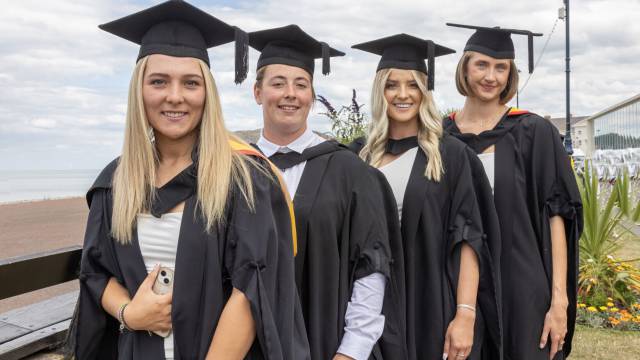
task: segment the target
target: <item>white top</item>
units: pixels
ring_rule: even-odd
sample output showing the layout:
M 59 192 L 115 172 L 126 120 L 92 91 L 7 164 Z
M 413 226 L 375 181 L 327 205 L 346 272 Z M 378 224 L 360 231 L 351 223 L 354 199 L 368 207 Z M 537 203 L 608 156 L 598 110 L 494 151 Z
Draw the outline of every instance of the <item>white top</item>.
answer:
M 382 334 L 384 327 L 384 316 L 381 314 L 386 283 L 386 278 L 380 272 L 355 280 L 350 303 L 349 301 L 345 315 L 345 332 L 337 352 L 357 360 L 364 360 L 368 359 L 373 347 Z M 292 151 L 301 153 L 308 148 L 326 141 L 308 128 L 303 134 L 291 143 L 285 146 L 276 145 L 264 138 L 262 133 L 256 144 L 265 155 L 269 157 L 277 152 L 286 153 Z M 282 171 L 283 177 L 291 197 L 295 201 L 295 194 L 306 165 L 306 161 Z
M 315 134 L 309 127 L 300 137 L 299 137 L 291 143 L 285 146 L 277 145 L 264 138 L 262 131 L 259 139 L 256 144 L 265 155 L 269 157 L 278 152 L 285 153 L 293 151 L 301 154 L 307 148 L 320 144 L 326 140 Z M 292 200 L 294 197 L 306 164 L 306 161 L 303 162 L 285 170 L 281 171 Z
M 483 165 L 485 172 L 490 183 L 492 189 L 492 193 L 493 193 L 495 178 L 495 151 L 490 153 L 486 153 L 478 154 L 478 158 L 480 159 Z
M 404 196 L 412 168 L 414 162 L 417 154 L 418 147 L 415 147 L 406 151 L 391 162 L 379 168 L 379 169 L 385 176 L 392 189 L 397 205 L 399 219 L 402 215 L 402 208 Z
M 154 268 L 156 264 L 175 270 L 175 265 L 178 241 L 183 212 L 177 212 L 175 213 L 167 213 L 158 218 L 148 214 L 139 214 L 137 218 L 137 226 L 138 240 L 141 252 L 147 272 L 150 273 Z M 167 360 L 172 360 L 174 357 L 174 349 L 173 332 L 168 337 L 164 338 L 164 342 L 165 356 Z

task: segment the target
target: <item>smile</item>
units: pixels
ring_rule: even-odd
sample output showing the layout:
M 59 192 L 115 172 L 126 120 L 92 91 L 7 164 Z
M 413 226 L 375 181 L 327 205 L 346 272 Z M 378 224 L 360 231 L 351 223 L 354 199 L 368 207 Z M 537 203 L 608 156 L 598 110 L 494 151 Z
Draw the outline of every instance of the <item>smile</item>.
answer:
M 399 109 L 403 110 L 411 108 L 414 105 L 411 103 L 394 103 L 393 106 Z
M 300 107 L 299 106 L 291 105 L 279 105 L 278 108 L 286 112 L 293 112 L 297 111 Z
M 184 116 L 188 113 L 186 112 L 169 112 L 165 111 L 161 113 L 163 114 L 163 115 L 170 118 L 179 118 Z

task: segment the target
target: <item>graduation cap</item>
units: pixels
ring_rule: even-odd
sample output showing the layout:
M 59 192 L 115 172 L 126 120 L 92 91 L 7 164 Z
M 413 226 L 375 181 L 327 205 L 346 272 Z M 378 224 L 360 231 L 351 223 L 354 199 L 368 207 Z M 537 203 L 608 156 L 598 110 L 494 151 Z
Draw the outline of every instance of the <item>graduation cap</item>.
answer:
M 257 63 L 257 69 L 270 64 L 283 64 L 302 68 L 313 75 L 314 71 L 316 58 L 322 58 L 322 72 L 324 76 L 330 73 L 330 57 L 341 56 L 345 55 L 344 53 L 332 48 L 326 43 L 318 41 L 306 33 L 299 26 L 291 24 L 287 26 L 259 31 L 249 33 L 249 45 L 261 53 Z
M 244 31 L 228 24 L 197 8 L 182 0 L 171 0 L 99 26 L 103 30 L 140 45 L 140 50 L 136 60 L 152 54 L 161 54 L 178 57 L 193 57 L 203 61 L 210 67 L 207 49 L 213 47 L 235 41 L 235 82 L 240 83 L 246 78 L 247 72 L 248 36 Z
M 526 30 L 508 29 L 497 27 L 485 27 L 459 24 L 449 23 L 445 24 L 449 26 L 458 27 L 477 30 L 468 40 L 464 50 L 467 51 L 475 51 L 492 57 L 498 59 L 515 59 L 515 54 L 513 42 L 511 38 L 511 34 L 524 35 L 528 37 L 528 50 L 529 60 L 528 58 L 529 73 L 533 73 L 534 67 L 533 42 L 533 36 L 542 36 L 542 33 L 536 33 Z
M 427 67 L 424 60 L 427 59 L 429 72 L 427 88 L 432 91 L 434 87 L 435 67 L 435 57 L 455 53 L 455 50 L 437 44 L 431 40 L 426 40 L 402 33 L 395 35 L 359 44 L 351 46 L 353 48 L 380 55 L 382 55 L 376 71 L 388 68 L 394 68 L 410 70 L 416 70 L 427 74 Z

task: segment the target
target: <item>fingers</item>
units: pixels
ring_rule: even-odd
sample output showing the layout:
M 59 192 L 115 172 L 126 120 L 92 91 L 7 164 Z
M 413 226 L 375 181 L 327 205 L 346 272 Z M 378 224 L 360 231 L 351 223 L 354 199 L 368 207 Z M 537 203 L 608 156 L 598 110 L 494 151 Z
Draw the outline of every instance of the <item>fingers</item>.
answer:
M 445 337 L 445 340 L 443 352 L 443 360 L 447 360 L 450 353 L 450 335 L 448 330 Z
M 545 318 L 543 331 L 540 340 L 540 349 L 542 349 L 546 346 L 549 336 L 551 329 L 550 325 L 548 325 L 548 323 Z
M 552 336 L 551 341 L 551 346 L 549 355 L 549 359 L 552 360 L 557 352 L 560 344 L 560 340 L 558 336 Z
M 146 288 L 151 289 L 155 280 L 157 277 L 159 270 L 160 266 L 156 264 L 153 270 L 149 273 L 140 286 Z

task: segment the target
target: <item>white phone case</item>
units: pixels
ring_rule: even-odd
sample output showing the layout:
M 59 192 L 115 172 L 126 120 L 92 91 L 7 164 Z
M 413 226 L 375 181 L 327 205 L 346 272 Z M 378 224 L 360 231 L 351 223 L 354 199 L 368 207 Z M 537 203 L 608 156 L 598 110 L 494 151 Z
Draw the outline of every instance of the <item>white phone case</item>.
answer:
M 160 267 L 158 274 L 154 283 L 152 287 L 153 292 L 159 295 L 163 295 L 172 292 L 174 273 L 172 269 L 164 267 Z M 161 332 L 163 331 L 154 331 L 155 334 L 164 338 L 168 337 L 172 331 Z

